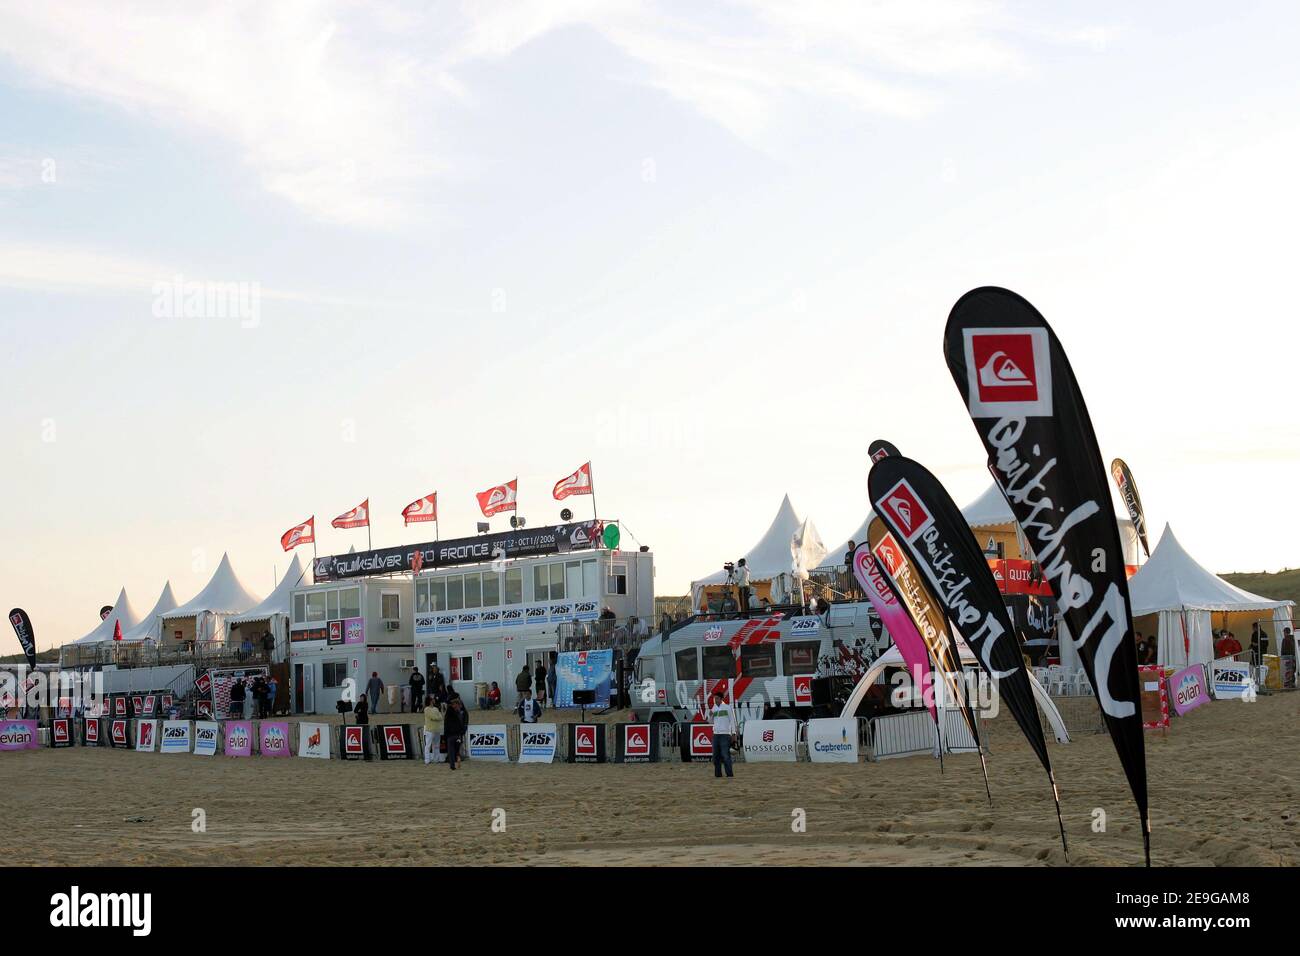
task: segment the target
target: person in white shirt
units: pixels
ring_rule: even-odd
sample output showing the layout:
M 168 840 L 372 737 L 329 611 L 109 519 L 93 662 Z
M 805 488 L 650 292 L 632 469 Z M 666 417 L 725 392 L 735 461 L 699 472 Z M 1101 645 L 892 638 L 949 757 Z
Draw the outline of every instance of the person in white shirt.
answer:
M 538 701 L 533 699 L 531 690 L 525 691 L 518 707 L 522 723 L 536 723 L 541 713 L 541 707 Z
M 751 574 L 745 559 L 741 558 L 737 563 L 735 574 L 738 592 L 739 611 L 743 614 L 748 613 L 750 608 L 751 582 Z
M 736 722 L 733 707 L 726 700 L 720 690 L 713 693 L 710 711 L 710 718 L 713 730 L 713 750 L 712 755 L 715 778 L 721 778 L 724 767 L 728 778 L 734 777 L 731 753 L 731 740 L 736 731 Z

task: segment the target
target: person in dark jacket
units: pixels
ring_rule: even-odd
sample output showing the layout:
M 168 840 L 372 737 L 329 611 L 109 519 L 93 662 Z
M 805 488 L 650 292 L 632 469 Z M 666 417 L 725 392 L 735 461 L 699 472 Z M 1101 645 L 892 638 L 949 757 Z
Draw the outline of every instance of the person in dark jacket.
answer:
M 426 693 L 434 698 L 435 702 L 442 704 L 447 700 L 447 689 L 444 677 L 436 664 L 431 664 L 429 670 L 426 685 Z
M 230 703 L 229 712 L 229 716 L 233 718 L 242 718 L 246 693 L 246 687 L 242 678 L 238 678 L 231 687 L 229 693 L 229 699 Z M 130 700 L 128 696 L 128 709 L 130 705 Z
M 539 661 L 535 669 L 535 697 L 544 707 L 546 703 L 547 687 L 547 669 L 543 663 Z
M 468 728 L 468 715 L 459 696 L 451 698 L 444 720 L 444 734 L 447 746 L 447 762 L 451 769 L 455 770 L 459 768 L 464 735 Z
M 368 725 L 368 721 L 369 711 L 367 698 L 364 694 L 360 695 L 353 709 L 357 725 Z
M 425 696 L 425 680 L 416 667 L 413 667 L 409 680 L 410 693 L 412 705 L 412 713 L 421 712 L 423 708 L 423 704 Z
M 532 685 L 532 676 L 527 664 L 525 663 L 516 678 L 516 690 L 518 695 L 522 697 L 524 692 L 531 689 Z

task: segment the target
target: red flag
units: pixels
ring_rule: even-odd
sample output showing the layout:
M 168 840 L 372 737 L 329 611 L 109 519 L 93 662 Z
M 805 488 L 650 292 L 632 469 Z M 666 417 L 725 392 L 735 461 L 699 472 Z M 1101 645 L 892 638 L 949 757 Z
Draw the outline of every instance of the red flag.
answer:
M 557 482 L 553 490 L 553 495 L 556 500 L 562 500 L 571 495 L 590 495 L 594 493 L 591 471 L 591 463 L 587 462 L 571 475 Z
M 113 639 L 115 641 L 122 641 L 122 631 L 120 621 L 120 619 L 115 620 L 115 625 Z
M 314 543 L 314 515 L 302 523 L 288 530 L 282 535 L 281 542 L 284 550 L 288 551 L 300 545 Z
M 435 492 L 414 501 L 403 509 L 404 526 L 417 522 L 437 521 L 437 493 Z
M 481 511 L 486 518 L 503 511 L 516 511 L 517 478 L 507 483 L 476 494 Z
M 355 508 L 333 519 L 332 524 L 333 528 L 346 529 L 369 526 L 369 502 L 368 498 Z
M 418 574 L 423 569 L 424 561 L 424 555 L 422 549 L 417 548 L 412 556 L 411 566 L 412 572 Z

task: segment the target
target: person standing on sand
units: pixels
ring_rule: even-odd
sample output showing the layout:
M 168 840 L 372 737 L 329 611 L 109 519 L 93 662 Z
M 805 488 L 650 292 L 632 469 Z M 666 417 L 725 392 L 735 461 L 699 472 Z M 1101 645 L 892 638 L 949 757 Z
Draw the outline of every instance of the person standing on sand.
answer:
M 439 742 L 444 730 L 445 721 L 440 704 L 430 694 L 424 701 L 424 765 L 439 761 Z
M 368 725 L 368 717 L 369 713 L 367 703 L 367 699 L 365 695 L 361 695 L 353 708 L 353 712 L 355 716 L 357 726 L 363 726 Z
M 710 717 L 713 729 L 713 762 L 715 778 L 721 778 L 724 767 L 726 775 L 729 779 L 734 776 L 731 754 L 731 741 L 736 729 L 734 710 L 719 690 L 713 693 Z
M 516 679 L 516 687 L 517 695 L 522 699 L 523 694 L 527 691 L 531 690 L 532 684 L 532 676 L 526 661 Z
M 370 699 L 370 711 L 377 714 L 381 711 L 379 705 L 384 688 L 384 683 L 379 677 L 377 671 L 373 671 L 370 679 L 367 684 L 367 694 Z
M 458 696 L 452 698 L 445 718 L 444 727 L 447 743 L 447 762 L 452 770 L 459 769 L 461 749 L 464 735 L 468 728 L 468 716 L 465 711 L 461 700 Z
M 542 661 L 539 660 L 536 666 L 535 675 L 535 698 L 544 706 L 546 701 L 547 687 L 547 669 Z
M 557 674 L 556 666 L 557 660 L 557 652 L 553 651 L 549 653 L 550 665 L 547 671 L 546 678 L 546 699 L 550 702 L 550 706 L 555 707 L 556 696 Z
M 425 698 L 425 679 L 420 673 L 417 667 L 413 667 L 409 680 L 411 704 L 411 712 L 416 713 L 423 709 L 423 705 Z

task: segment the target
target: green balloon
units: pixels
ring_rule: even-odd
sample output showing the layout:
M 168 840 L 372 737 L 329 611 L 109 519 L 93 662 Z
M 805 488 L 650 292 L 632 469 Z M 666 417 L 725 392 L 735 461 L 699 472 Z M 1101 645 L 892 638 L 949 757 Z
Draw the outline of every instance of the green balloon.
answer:
M 620 542 L 620 532 L 617 525 L 610 524 L 605 526 L 602 537 L 602 540 L 605 548 L 611 550 L 617 550 Z

